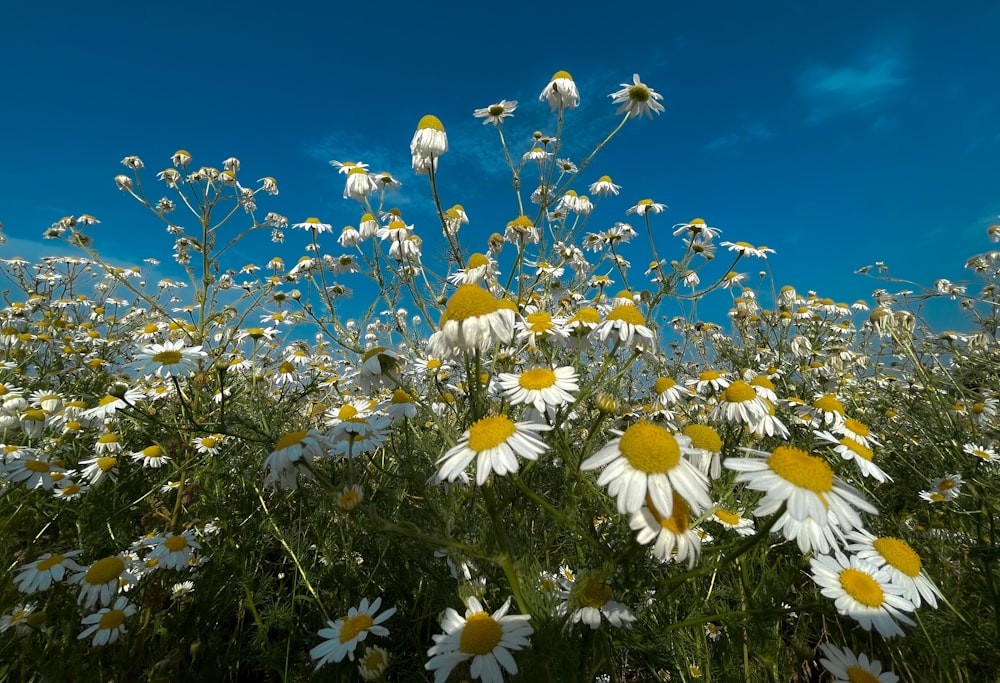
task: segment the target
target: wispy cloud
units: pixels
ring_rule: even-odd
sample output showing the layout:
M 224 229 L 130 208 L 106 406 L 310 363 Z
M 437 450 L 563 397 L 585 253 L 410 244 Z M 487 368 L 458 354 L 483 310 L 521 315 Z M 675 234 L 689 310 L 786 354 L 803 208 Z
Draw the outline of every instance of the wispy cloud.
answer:
M 774 137 L 775 133 L 761 122 L 749 124 L 738 130 L 723 136 L 718 137 L 706 143 L 705 149 L 709 151 L 717 151 L 731 148 L 743 143 L 765 140 Z
M 851 64 L 838 65 L 818 64 L 804 68 L 800 73 L 798 81 L 798 93 L 806 100 L 810 108 L 809 123 L 818 123 L 839 115 L 872 110 L 883 104 L 908 82 L 904 58 L 900 51 L 876 51 L 865 55 Z

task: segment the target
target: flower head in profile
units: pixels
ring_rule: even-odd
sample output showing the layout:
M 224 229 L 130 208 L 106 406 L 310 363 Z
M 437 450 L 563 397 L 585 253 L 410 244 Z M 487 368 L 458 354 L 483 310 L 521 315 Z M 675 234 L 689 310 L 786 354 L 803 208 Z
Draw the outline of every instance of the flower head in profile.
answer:
M 328 663 L 341 661 L 346 657 L 353 662 L 355 649 L 360 642 L 364 641 L 369 633 L 382 637 L 389 635 L 389 630 L 381 624 L 396 613 L 396 607 L 391 607 L 379 614 L 378 610 L 381 605 L 381 596 L 370 603 L 367 598 L 362 599 L 358 607 L 351 607 L 346 616 L 334 621 L 327 621 L 328 627 L 319 630 L 318 634 L 324 641 L 310 650 L 310 657 L 317 661 L 316 668 L 318 669 Z
M 293 229 L 311 230 L 315 233 L 332 232 L 332 225 L 321 222 L 317 217 L 308 217 L 303 222 L 291 225 Z
M 562 588 L 559 593 L 563 601 L 556 610 L 558 616 L 568 616 L 567 626 L 578 623 L 587 624 L 593 631 L 599 627 L 603 618 L 616 628 L 629 627 L 635 620 L 635 616 L 623 605 L 613 599 L 614 595 L 613 589 L 602 576 L 594 572 L 583 572 L 578 576 L 567 567 L 563 567 L 560 571 L 559 582 Z
M 539 97 L 540 101 L 548 101 L 552 110 L 567 110 L 575 108 L 579 105 L 579 93 L 576 85 L 569 73 L 561 70 L 555 73 L 549 83 L 543 90 Z
M 633 84 L 621 83 L 622 89 L 611 94 L 614 104 L 620 104 L 617 114 L 621 114 L 627 111 L 631 117 L 640 117 L 645 114 L 648 118 L 652 118 L 652 112 L 662 113 L 665 108 L 658 101 L 663 99 L 661 95 L 657 93 L 640 81 L 638 74 L 633 74 Z
M 486 349 L 498 342 L 507 343 L 512 339 L 514 328 L 514 311 L 499 301 L 486 289 L 467 283 L 458 287 L 448 302 L 439 331 L 432 334 L 428 342 L 428 352 L 432 357 L 446 359 L 462 352 Z
M 434 644 L 428 651 L 429 660 L 425 665 L 426 669 L 435 672 L 434 683 L 444 683 L 458 664 L 471 660 L 470 677 L 489 683 L 503 683 L 503 671 L 513 675 L 519 671 L 511 652 L 523 649 L 528 646 L 533 629 L 529 622 L 530 615 L 509 615 L 510 599 L 499 609 L 491 614 L 486 611 L 477 598 L 469 597 L 465 617 L 452 608 L 448 608 L 441 623 L 444 633 L 433 635 Z
M 500 125 L 505 117 L 512 116 L 516 108 L 518 103 L 515 99 L 510 101 L 502 100 L 500 102 L 474 111 L 474 116 L 478 118 L 483 118 L 483 125 L 491 123 L 495 125 Z
M 425 115 L 419 122 L 411 142 L 412 168 L 419 174 L 426 174 L 430 168 L 436 170 L 438 157 L 447 151 L 448 147 L 447 135 L 441 121 L 434 115 Z
M 471 462 L 476 459 L 476 483 L 481 487 L 493 471 L 502 476 L 518 470 L 517 455 L 534 461 L 549 448 L 534 432 L 550 430 L 547 425 L 525 422 L 515 423 L 504 415 L 492 417 L 485 417 L 472 424 L 456 445 L 437 461 L 441 480 L 453 481 L 460 477 Z

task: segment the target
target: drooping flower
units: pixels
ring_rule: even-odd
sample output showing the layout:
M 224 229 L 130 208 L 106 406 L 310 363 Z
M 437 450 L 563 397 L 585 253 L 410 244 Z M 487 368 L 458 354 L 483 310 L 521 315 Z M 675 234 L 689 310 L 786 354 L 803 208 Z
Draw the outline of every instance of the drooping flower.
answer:
M 548 84 L 543 90 L 539 97 L 540 101 L 548 101 L 552 110 L 567 110 L 575 108 L 579 105 L 579 92 L 575 83 L 569 73 L 561 70 L 555 73 Z
M 412 158 L 412 167 L 417 174 L 426 174 L 429 169 L 437 170 L 437 158 L 448 150 L 447 136 L 441 121 L 434 115 L 425 115 L 419 121 L 410 146 Z

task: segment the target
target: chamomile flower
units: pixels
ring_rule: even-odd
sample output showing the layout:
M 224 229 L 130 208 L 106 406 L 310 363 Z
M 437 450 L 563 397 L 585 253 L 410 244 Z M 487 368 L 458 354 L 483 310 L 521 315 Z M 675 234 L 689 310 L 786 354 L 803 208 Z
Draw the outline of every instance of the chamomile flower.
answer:
M 857 528 L 864 528 L 856 508 L 874 515 L 879 513 L 858 491 L 835 476 L 828 463 L 822 458 L 792 446 L 779 446 L 771 453 L 749 449 L 742 449 L 758 457 L 727 458 L 724 462 L 725 468 L 737 471 L 736 482 L 746 484 L 751 489 L 765 493 L 753 515 L 760 517 L 772 514 L 785 504 L 786 510 L 775 523 L 774 530 L 782 532 L 786 539 L 797 541 L 800 550 L 806 552 L 813 549 L 826 553 L 836 542 L 837 534 Z
M 540 413 L 545 413 L 547 408 L 557 408 L 572 402 L 574 397 L 572 393 L 579 390 L 577 371 L 569 365 L 553 369 L 546 367 L 532 368 L 519 374 L 503 373 L 499 374 L 499 383 L 512 405 L 530 404 Z
M 548 445 L 532 432 L 551 430 L 548 425 L 525 422 L 514 422 L 506 416 L 485 417 L 472 424 L 464 433 L 458 443 L 436 462 L 441 480 L 455 481 L 472 461 L 476 460 L 476 483 L 481 487 L 486 481 L 492 471 L 501 476 L 518 471 L 519 467 L 516 455 L 533 461 L 548 449 Z
M 846 648 L 839 648 L 828 643 L 824 643 L 819 646 L 824 656 L 819 661 L 829 673 L 836 677 L 833 683 L 858 683 L 863 681 L 869 683 L 898 683 L 898 676 L 890 671 L 883 672 L 881 662 L 870 658 L 865 654 L 858 655 Z
M 629 522 L 630 528 L 637 532 L 636 541 L 644 546 L 655 540 L 652 552 L 654 556 L 663 562 L 675 561 L 682 564 L 686 559 L 689 570 L 696 563 L 701 550 L 701 543 L 698 534 L 691 526 L 692 518 L 692 510 L 681 496 L 674 492 L 672 511 L 669 516 L 663 516 L 647 496 L 644 506 L 632 515 Z
M 317 217 L 308 217 L 303 222 L 291 225 L 293 229 L 309 230 L 316 234 L 333 231 L 332 225 L 321 222 Z
M 552 111 L 573 109 L 579 105 L 579 91 L 569 72 L 560 70 L 553 75 L 548 85 L 544 88 L 539 97 L 540 101 L 548 101 Z
M 721 474 L 721 453 L 723 446 L 722 438 L 712 426 L 697 424 L 689 424 L 683 428 L 682 433 L 691 439 L 691 448 L 687 455 L 689 460 L 699 471 L 713 479 L 717 479 Z
M 364 491 L 360 485 L 354 484 L 343 489 L 339 495 L 337 501 L 338 508 L 344 512 L 351 512 L 357 509 L 364 500 Z
M 436 116 L 426 115 L 420 119 L 410 145 L 413 170 L 418 174 L 426 174 L 431 167 L 436 171 L 438 157 L 445 153 L 448 149 L 447 135 L 441 122 Z
M 169 461 L 170 457 L 166 455 L 161 446 L 154 444 L 131 454 L 132 462 L 138 462 L 144 467 L 155 468 L 159 468 Z
M 744 517 L 739 512 L 735 512 L 721 508 L 717 508 L 709 518 L 711 520 L 720 524 L 723 528 L 734 531 L 740 536 L 744 537 L 753 535 L 755 532 L 755 525 L 752 519 Z
M 885 639 L 905 634 L 896 621 L 911 625 L 915 623 L 903 612 L 911 612 L 915 609 L 914 604 L 903 596 L 904 589 L 892 583 L 888 572 L 856 556 L 848 557 L 838 554 L 817 556 L 810 560 L 813 579 L 819 586 L 823 595 L 833 600 L 839 614 L 851 617 L 868 632 L 874 627 Z
M 308 467 L 315 457 L 321 457 L 327 447 L 325 440 L 316 430 L 297 430 L 286 433 L 278 440 L 273 450 L 265 460 L 263 466 L 265 473 L 265 486 L 278 485 L 283 488 L 292 489 L 297 487 L 296 475 L 300 472 L 308 472 Z
M 213 456 L 218 454 L 219 450 L 226 440 L 225 436 L 221 434 L 214 434 L 212 435 L 195 437 L 192 442 L 197 452 L 201 454 Z
M 960 494 L 964 481 L 961 474 L 955 473 L 932 479 L 930 485 L 930 491 L 934 494 L 938 494 L 948 501 L 953 500 Z
M 97 612 L 84 617 L 81 623 L 87 627 L 78 637 L 79 641 L 93 636 L 92 646 L 101 646 L 116 642 L 122 633 L 126 631 L 125 624 L 126 620 L 137 612 L 137 607 L 129 603 L 125 596 L 119 596 L 112 606 L 101 609 Z
M 517 100 L 501 100 L 500 102 L 484 108 L 474 110 L 474 116 L 477 118 L 483 118 L 483 126 L 490 123 L 499 126 L 505 118 L 512 116 L 518 104 Z
M 763 401 L 749 384 L 742 380 L 735 380 L 719 394 L 717 405 L 713 411 L 713 417 L 732 424 L 741 424 L 751 427 L 755 426 L 768 411 Z
M 725 374 L 712 368 L 708 368 L 700 372 L 697 378 L 687 379 L 686 384 L 699 394 L 703 393 L 723 391 L 728 387 L 731 381 Z
M 845 460 L 854 461 L 863 475 L 884 483 L 892 480 L 890 476 L 872 461 L 875 453 L 867 445 L 847 436 L 839 438 L 829 432 L 815 431 L 816 436 L 825 441 L 834 445 L 834 451 Z
M 1000 462 L 1000 456 L 995 447 L 989 447 L 984 445 L 973 443 L 968 443 L 963 446 L 963 452 L 981 460 L 982 462 L 995 464 Z
M 618 196 L 621 186 L 614 184 L 609 176 L 605 175 L 600 177 L 597 181 L 589 186 L 589 192 L 593 195 L 602 196 L 613 195 Z
M 134 585 L 138 580 L 128 569 L 124 555 L 111 555 L 95 562 L 87 568 L 81 568 L 79 572 L 70 578 L 69 583 L 79 585 L 79 602 L 86 608 L 92 608 L 95 604 L 104 605 L 110 605 L 114 597 L 123 586 Z
M 72 559 L 80 555 L 82 551 L 76 550 L 65 553 L 45 553 L 36 560 L 21 567 L 18 574 L 14 578 L 14 582 L 20 592 L 31 594 L 49 589 L 53 583 L 63 581 L 67 571 L 80 572 L 83 568 Z
M 629 515 L 636 512 L 644 505 L 647 495 L 663 517 L 669 517 L 673 510 L 673 496 L 674 490 L 693 506 L 703 510 L 711 506 L 707 478 L 684 457 L 691 450 L 691 438 L 682 434 L 673 434 L 661 426 L 641 420 L 627 428 L 620 437 L 611 441 L 581 464 L 581 469 L 586 471 L 605 467 L 597 482 L 599 486 L 608 486 L 608 494 L 616 498 L 619 512 Z
M 144 347 L 137 357 L 137 362 L 143 363 L 146 371 L 154 371 L 159 377 L 180 377 L 192 375 L 198 368 L 199 361 L 208 357 L 207 353 L 203 351 L 201 346 L 186 346 L 183 340 L 168 341 L 161 344 L 152 344 Z
M 470 660 L 470 674 L 473 679 L 479 679 L 485 683 L 503 683 L 503 670 L 512 675 L 518 673 L 518 666 L 510 652 L 523 649 L 529 645 L 529 638 L 533 632 L 529 615 L 509 615 L 510 599 L 499 609 L 491 614 L 487 613 L 478 599 L 469 597 L 464 618 L 451 608 L 447 609 L 441 624 L 444 633 L 433 635 L 434 644 L 428 651 L 429 660 L 425 665 L 426 670 L 435 672 L 434 683 L 445 683 L 454 668 L 459 664 Z
M 673 378 L 664 376 L 657 379 L 653 387 L 653 391 L 656 397 L 656 402 L 658 406 L 668 408 L 678 403 L 683 399 L 691 398 L 691 392 L 684 386 L 680 384 Z
M 668 207 L 664 204 L 655 202 L 651 199 L 647 198 L 641 200 L 627 210 L 625 215 L 634 214 L 641 216 L 645 216 L 648 214 L 657 214 L 662 212 Z
M 45 622 L 46 614 L 44 610 L 40 612 L 37 611 L 37 603 L 30 602 L 18 605 L 9 613 L 0 616 L 0 633 L 4 633 L 11 628 L 15 628 L 15 633 L 21 634 L 29 632 L 34 628 L 37 628 Z
M 645 318 L 636 306 L 629 304 L 623 304 L 617 306 L 610 311 L 602 322 L 595 327 L 593 334 L 603 343 L 610 339 L 626 348 L 631 348 L 638 344 L 651 344 L 655 338 L 655 333 L 647 326 Z
M 571 572 L 561 570 L 562 577 L 560 581 L 563 587 L 559 594 L 563 600 L 557 608 L 556 612 L 558 616 L 568 616 L 567 626 L 581 622 L 595 631 L 601 624 L 603 618 L 616 628 L 628 628 L 636 619 L 624 605 L 613 599 L 614 595 L 612 587 L 600 576 L 594 573 L 584 572 L 578 577 Z
M 82 476 L 92 485 L 104 480 L 117 481 L 119 460 L 114 456 L 98 456 L 81 461 L 78 465 L 84 468 L 81 472 Z
M 367 646 L 365 651 L 358 660 L 358 665 L 359 673 L 364 681 L 374 681 L 382 677 L 388 668 L 390 660 L 389 654 L 387 650 L 379 646 Z
M 47 491 L 52 489 L 60 475 L 65 475 L 66 469 L 50 461 L 48 456 L 28 448 L 19 448 L 18 453 L 19 457 L 8 462 L 5 468 L 8 481 L 15 483 L 23 483 L 27 489 L 41 488 Z
M 346 657 L 352 661 L 358 644 L 366 639 L 369 633 L 382 637 L 389 635 L 389 630 L 381 624 L 396 613 L 396 607 L 391 607 L 378 614 L 381 603 L 381 596 L 370 602 L 364 597 L 358 607 L 351 607 L 346 616 L 334 621 L 327 621 L 328 628 L 319 629 L 318 635 L 326 640 L 310 650 L 310 657 L 317 661 L 316 670 L 330 662 L 340 662 Z
M 200 550 L 201 546 L 195 538 L 195 532 L 189 529 L 179 534 L 169 533 L 149 539 L 148 544 L 152 546 L 150 553 L 146 556 L 146 560 L 156 560 L 158 567 L 169 569 L 181 570 L 189 568 L 195 550 Z
M 613 100 L 613 104 L 621 104 L 616 113 L 621 114 L 627 111 L 631 117 L 640 117 L 645 114 L 651 119 L 653 112 L 658 114 L 663 112 L 664 108 L 658 101 L 663 99 L 661 95 L 657 93 L 640 81 L 638 74 L 633 74 L 633 84 L 621 83 L 622 89 L 609 95 Z
M 463 352 L 487 349 L 497 342 L 508 343 L 513 338 L 515 312 L 504 305 L 486 290 L 475 285 L 460 285 L 449 300 L 439 330 L 431 335 L 427 345 L 428 352 L 433 357 L 446 359 Z
M 877 538 L 866 530 L 855 530 L 846 536 L 850 542 L 847 548 L 859 557 L 888 572 L 892 583 L 903 588 L 903 595 L 917 608 L 923 601 L 932 607 L 937 608 L 937 599 L 943 595 L 922 569 L 921 558 L 908 543 L 898 538 L 886 536 Z

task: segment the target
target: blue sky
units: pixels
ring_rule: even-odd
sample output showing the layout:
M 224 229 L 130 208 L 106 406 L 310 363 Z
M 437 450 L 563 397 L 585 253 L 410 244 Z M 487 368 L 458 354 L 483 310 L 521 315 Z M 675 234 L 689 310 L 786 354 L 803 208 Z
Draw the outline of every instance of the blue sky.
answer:
M 473 249 L 517 215 L 494 130 L 472 118 L 472 110 L 507 98 L 522 103 L 505 128 L 512 145 L 522 150 L 533 130 L 554 132 L 553 121 L 538 95 L 556 70 L 569 70 L 581 90 L 581 108 L 567 114 L 565 155 L 578 159 L 618 121 L 608 96 L 635 73 L 664 97 L 665 113 L 654 120 L 631 121 L 581 178 L 586 185 L 607 172 L 623 187 L 620 199 L 603 204 L 590 226 L 608 227 L 639 199 L 650 197 L 671 207 L 659 219 L 668 245 L 670 225 L 700 216 L 724 231 L 723 237 L 775 248 L 769 262 L 779 282 L 847 302 L 868 297 L 877 283 L 853 274 L 859 267 L 882 259 L 894 275 L 932 284 L 937 277 L 962 280 L 966 258 L 989 248 L 984 231 L 1000 215 L 1000 49 L 1000 6 L 993 2 L 830 2 L 627 3 L 587 9 L 581 4 L 537 3 L 193 3 L 22 3 L 0 10 L 0 62 L 5 65 L 0 142 L 0 217 L 9 241 L 0 253 L 32 258 L 52 251 L 53 243 L 39 240 L 43 229 L 64 215 L 93 214 L 103 222 L 90 231 L 107 256 L 134 262 L 153 255 L 168 262 L 171 242 L 159 223 L 113 187 L 122 156 L 135 153 L 145 160 L 150 183 L 178 147 L 191 151 L 197 164 L 218 165 L 229 155 L 242 159 L 244 180 L 275 175 L 282 194 L 260 205 L 297 221 L 313 215 L 338 227 L 358 220 L 356 206 L 342 199 L 343 181 L 328 160 L 362 160 L 395 174 L 405 183 L 398 202 L 419 233 L 434 230 L 424 179 L 411 175 L 408 143 L 423 114 L 436 113 L 448 131 L 451 148 L 439 167 L 445 205 L 462 203 L 473 220 L 464 237 Z M 246 259 L 260 263 L 270 254 L 246 253 Z

